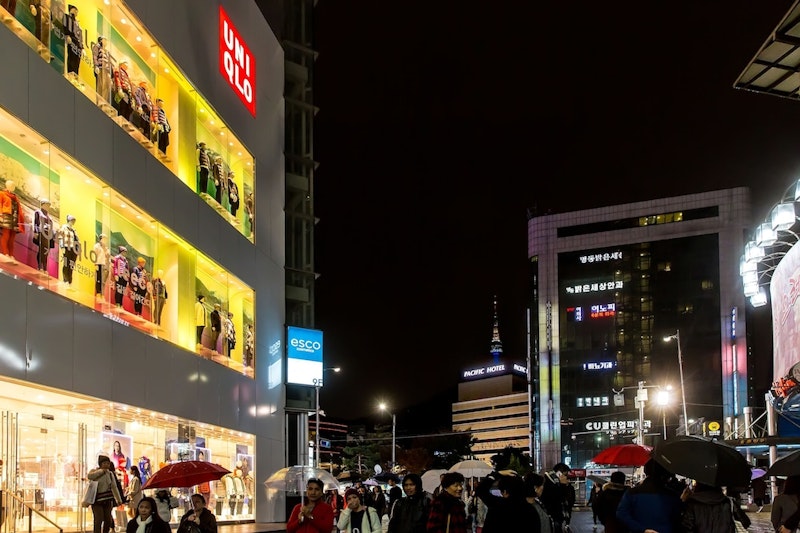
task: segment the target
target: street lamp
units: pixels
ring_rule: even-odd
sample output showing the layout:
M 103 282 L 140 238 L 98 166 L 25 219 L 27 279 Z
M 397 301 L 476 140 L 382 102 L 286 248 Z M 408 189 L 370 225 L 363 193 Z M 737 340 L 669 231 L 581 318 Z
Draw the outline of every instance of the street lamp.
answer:
M 396 416 L 394 413 L 390 413 L 392 417 L 392 452 L 391 467 L 393 468 L 396 464 L 395 460 L 396 446 Z M 381 411 L 388 411 L 388 407 L 387 404 L 382 402 L 378 406 Z
M 676 341 L 680 376 L 682 406 L 684 425 L 684 434 L 688 436 L 689 435 L 688 424 L 688 419 L 686 407 L 685 389 L 683 367 L 683 362 L 679 328 L 674 335 L 669 335 L 664 337 L 664 341 L 667 342 L 674 339 Z
M 320 389 L 323 384 L 323 379 L 315 379 L 315 401 L 316 405 L 315 410 L 315 462 L 314 467 L 319 469 L 320 461 L 320 403 L 319 399 Z M 330 370 L 337 373 L 341 371 L 341 367 L 328 367 L 323 369 L 323 377 L 325 371 Z
M 670 394 L 671 386 L 669 386 L 665 389 L 658 390 L 656 397 L 656 402 L 662 409 L 663 435 L 664 440 L 668 439 L 667 438 L 666 411 L 666 407 L 670 402 Z

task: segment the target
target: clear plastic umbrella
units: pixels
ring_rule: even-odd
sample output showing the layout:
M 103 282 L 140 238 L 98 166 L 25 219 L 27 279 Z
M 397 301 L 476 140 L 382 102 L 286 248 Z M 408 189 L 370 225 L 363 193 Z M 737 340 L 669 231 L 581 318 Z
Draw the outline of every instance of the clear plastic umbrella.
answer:
M 483 461 L 471 459 L 458 462 L 449 469 L 449 472 L 460 472 L 465 478 L 480 477 L 484 477 L 493 471 L 493 468 L 487 463 Z
M 325 491 L 333 489 L 339 490 L 339 483 L 328 471 L 307 466 L 294 466 L 283 468 L 272 474 L 264 483 L 267 488 L 291 492 L 305 492 L 307 481 L 313 478 L 319 479 L 323 482 Z

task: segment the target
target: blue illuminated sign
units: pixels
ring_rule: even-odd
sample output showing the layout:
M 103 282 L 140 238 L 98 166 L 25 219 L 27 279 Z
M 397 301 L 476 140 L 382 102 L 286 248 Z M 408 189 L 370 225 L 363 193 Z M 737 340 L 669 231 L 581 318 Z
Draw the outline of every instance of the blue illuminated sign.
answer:
M 323 370 L 323 331 L 288 326 L 287 331 L 287 382 L 296 384 L 318 386 L 322 386 Z

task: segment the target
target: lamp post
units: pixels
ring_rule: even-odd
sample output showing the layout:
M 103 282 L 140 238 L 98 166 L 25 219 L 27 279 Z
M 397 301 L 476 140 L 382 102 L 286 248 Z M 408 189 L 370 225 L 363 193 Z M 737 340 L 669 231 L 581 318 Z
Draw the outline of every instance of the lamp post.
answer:
M 684 425 L 684 434 L 688 436 L 689 435 L 687 411 L 686 406 L 685 389 L 683 367 L 683 362 L 679 328 L 674 335 L 665 336 L 664 341 L 676 340 L 680 376 L 681 394 L 682 406 Z
M 664 440 L 668 439 L 667 438 L 666 411 L 666 407 L 670 401 L 670 396 L 669 391 L 672 389 L 669 385 L 666 390 L 662 389 L 658 390 L 656 398 L 657 403 L 662 409 L 663 435 Z
M 396 464 L 395 458 L 396 448 L 396 416 L 394 413 L 390 413 L 392 417 L 392 452 L 391 467 L 393 468 Z M 388 407 L 386 403 L 380 403 L 378 408 L 382 411 L 388 411 Z
M 314 467 L 319 469 L 320 461 L 320 399 L 320 389 L 323 384 L 323 379 L 316 379 L 315 382 L 315 440 L 315 462 Z M 341 371 L 341 367 L 330 367 L 326 368 L 323 368 L 323 377 L 325 371 L 330 370 L 337 373 Z

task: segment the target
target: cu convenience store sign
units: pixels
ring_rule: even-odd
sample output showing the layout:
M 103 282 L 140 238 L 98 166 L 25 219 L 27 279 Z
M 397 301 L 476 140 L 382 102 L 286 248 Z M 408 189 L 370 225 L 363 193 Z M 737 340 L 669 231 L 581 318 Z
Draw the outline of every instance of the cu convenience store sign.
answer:
M 219 11 L 219 64 L 220 72 L 227 81 L 232 90 L 237 94 L 242 102 L 254 117 L 256 116 L 255 102 L 256 82 L 256 65 L 255 58 L 221 5 Z

